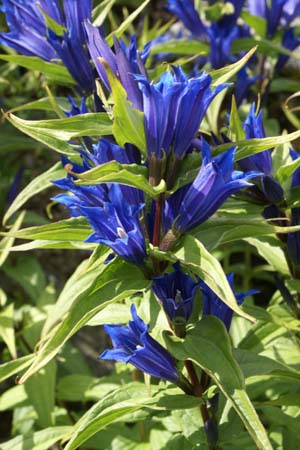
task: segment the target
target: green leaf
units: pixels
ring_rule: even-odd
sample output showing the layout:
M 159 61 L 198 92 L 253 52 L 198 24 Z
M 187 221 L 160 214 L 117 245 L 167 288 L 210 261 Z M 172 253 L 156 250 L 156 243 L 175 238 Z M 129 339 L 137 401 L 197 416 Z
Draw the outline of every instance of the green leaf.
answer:
M 93 16 L 93 24 L 95 27 L 99 27 L 102 25 L 106 18 L 108 14 L 111 10 L 116 0 L 103 0 L 102 2 L 95 7 L 92 14 Z
M 243 11 L 242 13 L 242 17 L 249 26 L 254 29 L 259 36 L 264 37 L 266 34 L 266 27 L 267 23 L 265 18 L 257 16 L 255 16 L 251 14 L 247 11 Z
M 198 239 L 211 251 L 213 250 L 222 244 L 252 237 L 268 235 L 274 235 L 275 231 L 274 227 L 262 219 L 258 219 L 244 218 L 246 219 L 219 217 L 214 217 L 205 222 L 195 229 L 191 234 Z
M 219 261 L 211 254 L 208 251 L 200 241 L 191 235 L 186 235 L 183 240 L 180 249 L 173 254 L 154 250 L 153 252 L 155 256 L 175 262 L 179 260 L 182 266 L 185 267 L 198 276 L 212 289 L 221 300 L 239 315 L 253 322 L 256 322 L 254 318 L 243 311 L 238 305 L 234 295 Z
M 206 316 L 198 323 L 194 329 L 190 330 L 184 340 L 177 338 L 172 338 L 165 334 L 165 338 L 168 348 L 175 357 L 180 360 L 191 360 L 205 371 L 214 381 L 225 395 L 227 399 L 231 401 L 236 412 L 243 422 L 247 430 L 260 450 L 272 450 L 272 446 L 269 440 L 266 432 L 245 390 L 243 375 L 232 355 L 229 337 L 224 325 L 216 318 L 212 316 Z
M 133 144 L 140 149 L 141 152 L 146 155 L 147 151 L 146 146 L 146 142 L 144 126 L 144 113 L 133 108 L 131 102 L 128 101 L 126 92 L 119 80 L 117 79 L 107 63 L 103 60 L 112 92 L 113 100 L 114 100 L 113 115 L 114 119 L 112 132 L 117 142 L 120 146 L 124 146 L 127 142 Z
M 12 303 L 0 311 L 0 335 L 3 340 L 6 344 L 13 359 L 17 359 L 17 355 L 15 341 L 14 322 L 13 317 L 14 319 L 14 304 Z
M 73 148 L 73 146 L 67 143 L 72 138 L 84 136 L 99 136 L 112 134 L 112 125 L 111 121 L 106 113 L 91 113 L 79 115 L 63 119 L 56 119 L 33 121 L 21 119 L 11 113 L 7 113 L 5 116 L 10 123 L 24 133 L 36 140 L 55 150 L 60 153 L 64 153 L 70 155 L 74 155 L 78 156 L 78 154 Z
M 9 248 L 9 252 L 27 252 L 28 250 L 41 249 L 54 249 L 77 250 L 84 250 L 91 251 L 95 249 L 98 245 L 97 243 L 87 243 L 80 241 L 67 241 L 59 240 L 61 241 L 45 240 L 38 240 L 38 239 L 31 242 L 14 246 Z
M 75 374 L 73 375 L 69 375 L 61 378 L 57 386 L 57 398 L 64 401 L 81 402 L 94 400 L 97 401 L 102 398 L 110 392 L 116 390 L 120 385 L 120 380 L 116 380 L 111 377 L 105 377 L 97 378 L 81 374 Z
M 0 412 L 16 408 L 14 407 L 19 407 L 23 404 L 25 403 L 28 398 L 25 389 L 26 388 L 22 385 L 17 385 L 5 391 L 4 392 L 0 397 Z
M 251 245 L 255 247 L 260 255 L 269 263 L 272 269 L 286 276 L 290 276 L 290 271 L 286 259 L 285 254 L 281 246 L 282 245 L 280 240 L 274 236 L 260 236 L 262 237 L 244 239 Z
M 3 224 L 5 225 L 10 217 L 32 197 L 37 194 L 52 186 L 53 186 L 52 180 L 63 178 L 67 173 L 62 169 L 60 161 L 48 170 L 42 174 L 33 179 L 17 196 L 11 204 L 5 214 L 3 220 Z
M 81 447 L 83 443 L 97 432 L 109 424 L 128 414 L 132 413 L 139 410 L 143 407 L 154 402 L 154 398 L 149 395 L 149 392 L 143 384 L 139 383 L 131 383 L 118 389 L 104 397 L 84 414 L 75 425 L 70 435 L 72 436 L 64 450 L 74 450 Z
M 103 164 L 85 172 L 76 175 L 79 179 L 75 184 L 82 185 L 97 185 L 101 183 L 111 182 L 114 183 L 119 183 L 134 187 L 142 190 L 153 198 L 157 197 L 159 194 L 165 191 L 166 187 L 164 180 L 157 186 L 154 187 L 149 184 L 147 176 L 148 172 L 147 168 L 136 164 L 121 164 L 116 161 L 110 161 L 110 162 Z
M 45 291 L 46 285 L 46 277 L 42 267 L 36 257 L 32 255 L 22 255 L 12 264 L 6 264 L 3 268 L 4 272 L 24 289 L 34 302 L 36 302 L 40 295 Z
M 229 134 L 229 139 L 232 141 L 241 140 L 245 138 L 245 132 L 243 128 L 242 122 L 239 116 L 235 98 L 233 95 L 232 99 L 230 115 Z
M 270 375 L 292 381 L 296 381 L 300 382 L 300 376 L 299 372 L 280 362 L 265 356 L 259 355 L 251 351 L 239 349 L 235 349 L 233 352 L 236 359 L 246 378 L 257 376 Z
M 77 297 L 64 317 L 62 322 L 57 325 L 52 331 L 47 340 L 42 340 L 41 344 L 36 354 L 34 362 L 31 366 L 21 378 L 19 382 L 23 383 L 31 376 L 43 367 L 56 355 L 67 340 L 82 327 L 97 313 L 109 304 L 126 298 L 138 291 L 142 291 L 148 287 L 150 282 L 143 279 L 141 271 L 136 267 L 116 258 L 109 264 L 104 266 L 101 276 L 97 279 L 90 292 L 85 292 Z
M 267 235 L 271 240 L 272 236 L 276 239 L 270 242 L 270 246 L 276 246 L 277 242 L 279 244 L 278 240 L 274 237 L 275 234 L 286 234 L 290 232 L 300 231 L 300 226 L 290 227 L 280 227 L 271 225 L 271 223 L 267 222 L 262 218 L 256 219 L 251 217 L 243 219 L 228 217 L 213 217 L 196 228 L 191 233 L 191 235 L 198 239 L 211 251 L 215 249 L 222 244 L 240 240 L 245 240 L 249 238 L 256 238 L 266 236 L 266 243 L 268 240 Z M 241 214 L 245 215 L 244 211 L 241 211 Z M 265 238 L 261 238 L 262 242 Z M 259 212 L 258 210 L 256 217 Z
M 63 36 L 67 30 L 66 27 L 62 26 L 61 24 L 57 22 L 43 10 L 40 4 L 38 2 L 37 6 L 43 16 L 45 22 L 46 28 L 52 30 L 55 34 L 59 36 Z
M 145 0 L 139 7 L 124 20 L 123 20 L 121 25 L 115 30 L 107 36 L 106 40 L 109 45 L 112 46 L 113 44 L 113 36 L 115 36 L 118 38 L 120 38 L 132 23 L 150 2 L 150 0 Z
M 151 47 L 151 54 L 155 55 L 163 53 L 179 54 L 186 55 L 198 55 L 196 54 L 207 55 L 209 52 L 209 46 L 206 44 L 197 40 L 183 39 L 173 39 L 166 42 L 155 44 Z
M 210 72 L 210 74 L 212 77 L 213 82 L 213 86 L 217 86 L 228 81 L 245 65 L 255 52 L 257 48 L 258 47 L 254 47 L 243 57 L 238 61 L 235 63 L 220 69 L 215 70 Z
M 92 289 L 98 277 L 100 277 L 105 267 L 104 263 L 110 253 L 110 249 L 105 246 L 99 246 L 98 244 L 97 248 L 90 258 L 82 262 L 71 276 L 66 282 L 53 308 L 50 310 L 42 331 L 42 336 L 46 336 L 52 329 L 58 323 L 62 321 L 64 316 L 70 309 L 73 303 L 86 294 Z
M 14 438 L 7 442 L 1 443 L 1 450 L 48 450 L 57 442 L 64 438 L 70 431 L 73 428 L 69 426 L 58 426 L 49 428 L 33 433 L 18 436 Z
M 276 178 L 277 178 L 280 184 L 284 185 L 287 181 L 288 180 L 290 180 L 293 174 L 300 166 L 300 158 L 297 159 L 292 161 L 280 167 L 279 168 L 276 174 Z
M 53 413 L 55 405 L 55 395 L 56 373 L 56 361 L 51 361 L 48 365 L 40 370 L 39 373 L 34 374 L 25 384 L 25 389 L 30 403 L 34 408 L 37 414 L 39 427 L 44 428 L 54 425 L 53 420 Z
M 43 240 L 56 241 L 84 241 L 91 233 L 91 227 L 84 218 L 80 217 L 81 218 L 74 218 L 68 219 L 53 223 L 45 225 L 30 227 L 19 230 L 7 232 L 0 232 L 0 235 L 13 237 L 23 239 Z
M 65 84 L 69 85 L 71 84 L 75 84 L 75 82 L 65 67 L 61 65 L 47 62 L 38 57 L 34 56 L 13 55 L 1 54 L 0 59 L 9 62 L 13 63 L 30 70 L 35 70 L 43 73 L 50 79 L 60 84 Z
M 280 136 L 270 137 L 258 139 L 251 139 L 234 142 L 234 146 L 237 146 L 237 150 L 235 154 L 235 161 L 239 161 L 239 160 L 279 145 L 294 141 L 300 137 L 300 130 L 292 133 L 286 134 Z M 225 151 L 233 146 L 233 143 L 225 143 L 227 144 L 222 144 L 216 147 L 215 154 L 219 154 Z
M 24 356 L 12 361 L 4 363 L 0 365 L 0 382 L 1 382 L 10 377 L 25 369 L 30 365 L 34 358 L 34 357 L 33 353 L 32 355 L 28 355 Z
M 9 250 L 12 245 L 13 245 L 15 238 L 10 236 L 8 236 L 3 238 L 0 242 L 0 266 L 2 266 L 9 254 L 10 250 Z M 24 219 L 25 213 L 24 211 L 20 213 L 20 214 L 13 225 L 10 231 L 11 232 L 13 233 L 17 231 L 20 227 Z

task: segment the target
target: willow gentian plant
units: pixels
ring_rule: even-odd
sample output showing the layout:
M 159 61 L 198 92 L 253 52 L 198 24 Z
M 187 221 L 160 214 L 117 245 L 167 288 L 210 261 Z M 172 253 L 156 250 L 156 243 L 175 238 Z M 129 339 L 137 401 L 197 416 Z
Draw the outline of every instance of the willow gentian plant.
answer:
M 39 142 L 40 147 L 24 163 L 42 159 L 41 165 L 54 164 L 35 179 L 33 169 L 23 171 L 30 184 L 18 194 L 20 175 L 16 177 L 3 223 L 10 227 L 2 232 L 0 263 L 5 279 L 11 276 L 8 295 L 0 290 L 1 380 L 17 374 L 17 385 L 4 392 L 0 409 L 16 408 L 12 429 L 16 437 L 0 445 L 4 450 L 17 446 L 45 449 L 65 445 L 64 449 L 175 448 L 211 450 L 253 448 L 268 450 L 300 445 L 296 422 L 299 414 L 299 247 L 299 155 L 293 141 L 300 137 L 300 130 L 293 131 L 281 112 L 274 129 L 287 128 L 289 132 L 268 138 L 277 105 L 270 82 L 281 57 L 288 57 L 298 33 L 295 21 L 299 12 L 298 2 L 207 1 L 166 1 L 162 25 L 142 17 L 151 11 L 148 0 L 131 13 L 125 10 L 124 22 L 114 13 L 113 2 L 4 0 L 1 7 L 8 26 L 0 34 L 5 53 L 3 76 L 14 73 L 17 64 L 34 71 L 21 72 L 9 82 L 13 92 L 28 96 L 28 105 L 15 104 L 3 95 L 4 117 L 19 130 Z M 41 271 L 39 263 L 30 259 L 5 261 L 10 252 L 36 249 L 54 250 L 56 276 Z M 47 218 L 19 211 L 28 199 L 50 187 L 39 204 L 39 212 L 48 197 Z M 174 13 L 184 26 L 177 23 L 166 37 L 169 15 Z M 76 269 L 61 289 L 60 278 L 73 264 Z M 20 137 L 2 140 L 11 152 Z M 252 100 L 255 87 L 262 92 L 260 107 Z M 56 152 L 56 158 L 43 154 L 45 146 Z M 34 144 L 22 137 L 22 151 Z M 260 38 L 262 51 L 249 48 Z M 232 92 L 237 98 L 228 112 Z M 163 58 L 172 59 L 172 65 L 162 64 Z M 267 73 L 269 56 L 273 66 Z M 21 243 L 14 238 L 31 240 Z

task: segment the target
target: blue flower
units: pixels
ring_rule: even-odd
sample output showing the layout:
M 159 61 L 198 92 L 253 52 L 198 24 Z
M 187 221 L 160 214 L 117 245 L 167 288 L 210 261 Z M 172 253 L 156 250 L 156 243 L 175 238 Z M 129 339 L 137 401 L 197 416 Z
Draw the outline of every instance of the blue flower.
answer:
M 238 161 L 240 166 L 243 170 L 255 170 L 261 172 L 265 175 L 270 175 L 272 172 L 272 159 L 270 150 L 267 150 L 242 159 Z M 266 136 L 263 123 L 262 116 L 262 109 L 256 115 L 255 108 L 255 102 L 251 106 L 250 111 L 243 125 L 244 130 L 246 139 L 265 138 Z
M 154 377 L 176 383 L 179 377 L 176 367 L 175 361 L 168 351 L 149 335 L 148 331 L 148 327 L 137 314 L 135 306 L 131 305 L 131 312 L 133 319 L 128 326 L 114 325 L 105 325 L 104 328 L 111 338 L 114 349 L 104 351 L 98 359 L 114 360 L 132 364 L 140 370 Z
M 114 52 L 108 45 L 101 29 L 95 27 L 87 21 L 85 27 L 87 38 L 87 45 L 101 80 L 107 89 L 110 90 L 110 87 L 106 72 L 106 68 L 99 59 L 99 57 L 103 58 L 117 77 L 119 78 L 127 94 L 127 98 L 132 102 L 134 108 L 138 109 L 142 109 L 142 97 L 136 80 L 132 74 L 141 74 L 146 76 L 146 70 L 144 64 L 149 54 L 150 48 L 150 44 L 145 46 L 143 52 L 138 52 L 137 48 L 136 37 L 131 37 L 130 43 L 127 49 L 125 43 L 114 38 Z
M 159 82 L 155 84 L 151 83 L 147 77 L 141 75 L 134 77 L 138 80 L 143 96 L 143 110 L 145 117 L 144 122 L 148 156 L 154 156 L 159 159 L 173 151 L 177 159 L 183 158 L 185 154 L 190 147 L 208 107 L 216 95 L 228 85 L 226 84 L 219 85 L 213 92 L 211 88 L 212 77 L 204 72 L 192 78 L 188 78 L 184 73 L 180 67 L 173 67 L 173 72 L 167 71 L 161 77 Z
M 240 28 L 235 25 L 231 27 L 227 27 L 222 26 L 217 23 L 213 23 L 210 27 L 207 28 L 207 34 L 209 38 L 210 44 L 210 53 L 209 60 L 213 69 L 218 69 L 224 66 L 229 63 L 233 63 L 236 59 L 232 54 L 231 50 L 232 44 L 235 40 L 241 38 L 240 32 Z
M 178 190 L 166 200 L 164 231 L 166 232 L 173 226 L 176 232 L 183 233 L 199 225 L 212 216 L 225 201 L 234 193 L 242 189 L 251 185 L 247 180 L 258 175 L 257 172 L 249 172 L 245 173 L 234 170 L 234 158 L 235 148 L 230 149 L 215 158 L 212 159 L 209 145 L 203 139 L 202 144 L 202 165 L 198 174 L 193 183 L 183 187 Z
M 285 31 L 282 37 L 282 41 L 281 42 L 282 46 L 291 51 L 295 50 L 300 44 L 300 34 L 295 35 L 295 30 L 296 29 L 292 28 Z M 275 66 L 275 70 L 279 71 L 286 63 L 288 61 L 289 57 L 288 55 L 280 54 L 277 61 Z
M 102 139 L 95 148 L 94 155 L 81 149 L 82 165 L 76 164 L 63 157 L 63 164 L 69 172 L 66 178 L 52 182 L 58 187 L 66 190 L 73 195 L 63 194 L 55 196 L 54 200 L 65 205 L 69 209 L 72 216 L 83 216 L 87 219 L 94 231 L 86 241 L 105 244 L 113 249 L 121 258 L 138 265 L 142 265 L 146 256 L 146 247 L 144 235 L 140 222 L 140 213 L 144 206 L 143 199 L 143 192 L 132 187 L 114 184 L 101 184 L 93 186 L 81 186 L 76 184 L 77 175 L 90 169 L 95 165 L 99 165 L 112 160 L 129 163 L 130 159 L 128 149 L 122 149 L 106 140 Z
M 200 18 L 198 13 L 195 9 L 193 0 L 168 0 L 168 5 L 167 3 L 168 10 L 178 17 L 182 21 L 185 26 L 193 35 L 197 37 L 201 37 L 206 34 L 206 28 Z
M 103 206 L 99 208 L 86 206 L 80 206 L 80 213 L 85 216 L 95 232 L 86 239 L 86 242 L 91 242 L 100 243 L 108 246 L 114 250 L 118 255 L 129 262 L 138 265 L 142 265 L 147 255 L 146 250 L 145 238 L 140 221 L 140 213 L 144 206 L 143 203 L 135 205 L 127 203 L 119 185 L 113 184 L 109 190 L 109 201 L 103 202 Z
M 272 2 L 267 2 L 267 0 L 248 0 L 248 8 L 251 14 L 265 18 L 267 22 L 267 35 L 272 38 L 275 34 L 277 30 L 280 26 L 286 28 L 290 25 L 293 20 L 299 15 L 300 11 L 300 0 L 272 0 Z
M 83 26 L 83 21 L 91 18 L 92 6 L 92 0 L 63 0 L 64 15 L 61 9 L 59 1 L 55 0 L 50 1 L 42 0 L 38 2 L 31 0 L 3 0 L 3 8 L 10 31 L 7 33 L 0 33 L 0 42 L 13 48 L 22 54 L 30 56 L 38 56 L 48 62 L 60 58 L 82 90 L 89 93 L 94 91 L 95 87 L 93 70 L 89 60 L 89 55 L 85 48 L 85 38 Z M 57 35 L 54 31 L 47 27 L 46 22 L 40 9 L 59 25 L 61 26 L 62 34 Z
M 182 271 L 179 262 L 173 265 L 174 271 L 159 277 L 153 278 L 153 282 L 152 289 L 156 296 L 160 300 L 167 315 L 172 322 L 180 320 L 181 321 L 187 322 L 193 310 L 194 299 L 199 286 L 199 282 L 196 282 Z
M 287 242 L 287 247 L 288 255 L 293 264 L 299 266 L 300 264 L 300 232 L 294 232 L 288 233 Z M 291 208 L 291 225 L 294 226 L 300 225 L 300 208 Z M 300 186 L 300 170 L 296 168 L 296 170 L 293 174 L 291 188 L 294 188 Z M 299 154 L 290 148 L 290 154 L 293 160 L 299 159 Z
M 270 149 L 253 155 L 243 159 L 239 160 L 240 167 L 244 170 L 256 171 L 261 173 L 260 179 L 261 183 L 261 188 L 267 200 L 273 203 L 277 203 L 283 199 L 283 190 L 279 183 L 273 178 L 272 173 L 273 169 L 272 164 L 272 158 Z M 255 105 L 253 102 L 249 113 L 243 125 L 246 139 L 263 138 L 266 136 L 263 124 L 262 115 L 262 109 L 256 116 L 255 109 Z
M 202 291 L 203 301 L 203 315 L 212 315 L 216 317 L 222 321 L 227 329 L 229 331 L 233 315 L 233 310 L 226 305 L 202 280 L 200 282 Z M 241 305 L 243 302 L 245 297 L 251 295 L 258 293 L 260 291 L 254 290 L 248 290 L 250 291 L 239 293 L 235 293 L 235 295 L 238 305 Z M 234 293 L 234 288 L 233 284 L 234 280 L 233 272 L 227 275 L 227 279 Z
M 230 14 L 225 14 L 218 20 L 210 24 L 206 24 L 201 20 L 192 0 L 168 0 L 167 7 L 172 12 L 182 21 L 185 26 L 191 33 L 191 37 L 209 42 L 210 52 L 208 59 L 211 64 L 212 68 L 217 69 L 222 67 L 228 63 L 233 62 L 236 58 L 232 55 L 231 50 L 232 43 L 236 39 L 245 37 L 249 35 L 248 27 L 244 26 L 240 26 L 236 24 L 238 18 L 241 12 L 245 0 L 231 0 L 230 2 L 234 8 L 234 12 Z M 200 61 L 203 63 L 203 57 Z
M 23 164 L 21 164 L 16 174 L 15 175 L 6 195 L 5 204 L 9 205 L 14 201 L 18 194 L 20 190 L 22 180 L 24 173 L 25 168 Z
M 11 28 L 9 32 L 0 34 L 0 40 L 1 44 L 6 45 L 13 48 L 22 54 L 29 56 L 38 56 L 47 61 L 56 58 L 56 52 L 49 43 L 46 36 L 47 31 L 44 18 L 35 1 L 29 0 L 2 0 L 2 10 L 5 15 L 8 27 Z M 40 2 L 41 6 L 45 13 L 58 23 L 62 25 L 62 20 L 60 8 L 58 2 L 55 0 L 52 3 L 44 1 Z

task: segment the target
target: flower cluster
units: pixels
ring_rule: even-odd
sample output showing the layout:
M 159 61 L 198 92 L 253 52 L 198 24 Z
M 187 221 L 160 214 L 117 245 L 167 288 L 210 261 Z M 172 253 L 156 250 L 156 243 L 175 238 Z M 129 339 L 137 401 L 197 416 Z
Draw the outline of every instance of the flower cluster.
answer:
M 274 175 L 271 148 L 235 162 L 236 148 L 234 144 L 222 152 L 215 152 L 213 145 L 219 138 L 211 131 L 208 143 L 201 132 L 205 117 L 214 99 L 231 85 L 224 83 L 214 85 L 212 75 L 204 71 L 198 72 L 199 63 L 191 75 L 187 75 L 179 64 L 152 79 L 145 67 L 151 48 L 150 42 L 139 52 L 135 35 L 128 40 L 129 45 L 115 37 L 113 47 L 108 45 L 102 29 L 92 25 L 92 2 L 75 0 L 31 2 L 27 0 L 3 0 L 3 8 L 10 31 L 1 34 L 1 42 L 28 56 L 38 56 L 47 61 L 62 61 L 78 84 L 80 93 L 94 96 L 96 111 L 110 109 L 109 98 L 103 106 L 96 92 L 95 78 L 99 78 L 103 90 L 109 95 L 113 77 L 122 85 L 127 98 L 125 115 L 140 118 L 144 131 L 146 151 L 142 154 L 129 138 L 122 148 L 113 128 L 113 136 L 95 141 L 89 136 L 84 136 L 74 147 L 78 153 L 76 163 L 63 156 L 62 163 L 67 173 L 63 179 L 52 181 L 56 186 L 65 191 L 53 199 L 68 208 L 72 217 L 83 217 L 91 227 L 91 233 L 86 242 L 105 245 L 118 257 L 139 267 L 142 273 L 150 279 L 153 292 L 161 304 L 173 333 L 180 337 L 186 335 L 186 325 L 202 316 L 212 315 L 221 320 L 229 332 L 233 312 L 202 279 L 185 272 L 177 261 L 171 270 L 168 260 L 160 261 L 152 247 L 159 247 L 160 252 L 173 250 L 183 236 L 211 218 L 230 197 L 245 189 L 247 198 L 254 199 L 263 206 L 263 217 L 278 219 L 281 215 L 280 207 L 284 199 L 284 190 Z M 273 38 L 280 27 L 284 30 L 282 42 L 288 49 L 293 38 L 290 26 L 300 9 L 299 3 L 276 1 L 271 3 L 250 1 L 231 0 L 215 9 L 221 8 L 214 21 L 198 13 L 192 0 L 168 0 L 168 9 L 179 17 L 192 36 L 209 43 L 210 49 L 208 60 L 212 68 L 217 69 L 238 59 L 232 52 L 233 40 L 250 36 L 250 28 L 238 21 L 244 5 L 252 15 L 258 15 L 266 20 L 267 35 Z M 176 383 L 183 382 L 176 363 L 170 353 L 149 335 L 147 326 L 137 314 L 136 308 L 132 304 L 131 311 L 133 319 L 128 325 L 106 325 L 105 329 L 112 339 L 113 349 L 105 351 L 100 358 L 128 362 L 152 376 Z M 253 103 L 240 131 L 247 140 L 264 138 L 263 113 Z M 105 183 L 89 183 L 87 171 L 114 162 L 128 175 Z M 238 104 L 246 96 L 250 86 L 262 75 L 249 76 L 247 67 L 243 67 L 237 77 Z M 287 253 L 292 264 L 300 264 L 300 231 L 287 236 Z M 70 96 L 71 109 L 65 116 L 83 115 L 89 112 L 85 97 L 79 106 Z M 233 274 L 228 274 L 227 279 L 239 306 L 244 298 L 257 292 L 253 289 L 243 293 L 234 293 Z M 300 225 L 299 207 L 291 208 L 290 224 Z M 292 189 L 299 185 L 299 168 L 293 174 Z M 186 163 L 189 168 L 191 160 L 195 163 L 192 171 L 179 175 Z M 291 158 L 296 159 L 299 155 L 291 151 Z M 140 189 L 148 182 L 145 192 Z M 137 174 L 137 180 L 131 180 Z
M 234 40 L 248 36 L 249 32 L 247 28 L 237 24 L 237 20 L 243 7 L 244 0 L 231 0 L 227 4 L 229 11 L 225 9 L 225 14 L 215 21 L 208 24 L 200 18 L 199 14 L 195 8 L 193 0 L 168 0 L 168 9 L 179 18 L 191 33 L 191 37 L 200 39 L 208 42 L 210 47 L 209 60 L 211 66 L 215 69 L 222 67 L 228 63 L 233 62 L 235 59 L 231 52 L 232 44 Z
M 85 48 L 86 40 L 84 29 L 84 21 L 90 19 L 92 14 L 92 0 L 86 0 L 74 1 L 64 0 L 62 9 L 59 0 L 41 0 L 37 2 L 30 0 L 3 0 L 3 9 L 10 31 L 0 34 L 0 43 L 13 48 L 25 56 L 37 56 L 47 61 L 54 61 L 60 58 L 80 88 L 84 91 L 90 93 L 95 90 L 95 79 L 93 69 L 89 61 L 89 55 Z

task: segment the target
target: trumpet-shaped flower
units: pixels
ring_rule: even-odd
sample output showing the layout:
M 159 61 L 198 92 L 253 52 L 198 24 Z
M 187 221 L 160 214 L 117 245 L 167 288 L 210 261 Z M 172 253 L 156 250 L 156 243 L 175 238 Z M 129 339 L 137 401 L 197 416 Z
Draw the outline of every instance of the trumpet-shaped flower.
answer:
M 126 202 L 120 186 L 115 184 L 110 187 L 108 196 L 110 200 L 103 202 L 103 206 L 99 208 L 84 206 L 80 206 L 80 211 L 87 219 L 94 231 L 85 242 L 92 242 L 101 243 L 110 247 L 120 256 L 127 261 L 138 265 L 142 265 L 146 257 L 146 248 L 144 234 L 140 222 L 140 213 L 144 206 L 144 204 L 133 205 Z
M 89 55 L 85 48 L 85 38 L 83 26 L 84 20 L 91 18 L 92 4 L 92 0 L 63 0 L 63 11 L 58 0 L 42 0 L 38 2 L 30 0 L 3 0 L 3 10 L 10 30 L 9 32 L 0 34 L 0 42 L 3 44 L 13 48 L 22 54 L 29 56 L 38 56 L 47 61 L 61 59 L 81 89 L 87 92 L 92 92 L 95 86 L 93 70 L 90 64 Z M 47 25 L 43 14 L 50 17 L 57 25 L 60 30 L 59 35 Z
M 283 190 L 279 183 L 273 178 L 272 173 L 273 170 L 272 165 L 272 158 L 270 149 L 265 151 L 258 153 L 238 161 L 240 166 L 244 170 L 251 170 L 261 172 L 261 188 L 266 199 L 274 204 L 283 199 Z M 265 138 L 265 132 L 262 117 L 262 109 L 256 116 L 255 109 L 255 105 L 254 102 L 251 106 L 250 112 L 243 125 L 246 139 L 261 138 Z
M 157 158 L 162 158 L 164 154 L 169 155 L 172 149 L 176 158 L 181 159 L 190 147 L 208 107 L 217 94 L 227 86 L 227 84 L 219 85 L 213 92 L 211 88 L 212 77 L 204 72 L 192 78 L 188 78 L 184 73 L 180 67 L 173 67 L 173 72 L 167 72 L 162 75 L 160 81 L 155 84 L 151 83 L 148 78 L 141 75 L 134 77 L 138 80 L 143 97 L 143 110 L 145 117 L 144 125 L 146 137 L 147 149 L 149 157 L 153 155 Z
M 113 349 L 104 351 L 100 356 L 99 359 L 113 360 L 130 363 L 140 370 L 154 377 L 176 383 L 179 376 L 174 359 L 168 351 L 149 335 L 148 331 L 148 327 L 137 314 L 135 306 L 131 305 L 131 312 L 133 320 L 129 322 L 128 326 L 114 325 L 104 325 L 105 330 L 109 335 L 112 341 Z
M 63 157 L 63 165 L 68 168 L 69 172 L 66 178 L 54 181 L 55 186 L 67 190 L 70 194 L 60 194 L 53 199 L 63 204 L 69 209 L 72 216 L 84 216 L 91 225 L 93 232 L 86 241 L 105 244 L 113 249 L 119 256 L 128 261 L 138 265 L 142 264 L 146 256 L 146 244 L 139 218 L 144 205 L 142 191 L 128 186 L 113 184 L 101 184 L 93 186 L 81 186 L 74 183 L 81 173 L 91 169 L 92 165 L 99 165 L 112 160 L 119 160 L 126 163 L 130 161 L 127 150 L 113 144 L 106 140 L 100 140 L 93 155 L 82 150 L 81 154 L 83 161 L 82 165 L 72 163 Z
M 203 301 L 203 315 L 213 315 L 221 320 L 229 331 L 233 315 L 233 310 L 226 305 L 203 281 L 200 281 L 202 291 Z M 235 293 L 235 295 L 238 305 L 241 305 L 243 302 L 245 297 L 251 295 L 258 293 L 258 290 L 248 290 L 250 291 L 239 293 Z M 233 272 L 227 275 L 227 279 L 234 293 L 234 288 L 233 284 L 234 280 Z
M 235 61 L 231 51 L 232 43 L 236 39 L 248 36 L 249 32 L 247 27 L 238 26 L 236 23 L 244 4 L 244 0 L 230 0 L 233 10 L 232 12 L 226 13 L 216 21 L 209 24 L 203 22 L 195 8 L 193 0 L 168 0 L 167 6 L 169 10 L 177 16 L 191 33 L 191 37 L 209 42 L 210 52 L 208 59 L 214 69 L 222 68 L 225 64 Z
M 212 216 L 225 201 L 234 193 L 242 189 L 251 185 L 247 180 L 257 176 L 258 172 L 247 172 L 245 173 L 234 170 L 234 158 L 235 148 L 231 148 L 222 154 L 212 159 L 209 145 L 203 139 L 202 144 L 202 165 L 198 174 L 193 183 L 183 187 L 178 190 L 166 201 L 164 231 L 166 232 L 173 226 L 176 232 L 183 233 L 199 225 Z
M 270 150 L 265 150 L 265 151 L 258 153 L 246 158 L 239 160 L 239 164 L 242 170 L 255 170 L 261 172 L 265 175 L 270 175 L 272 172 L 272 159 L 271 155 Z M 251 106 L 250 111 L 243 125 L 244 130 L 246 139 L 265 138 L 266 136 L 263 123 L 262 114 L 262 109 L 256 115 L 255 108 L 255 102 Z
M 182 271 L 179 262 L 174 265 L 174 271 L 159 277 L 153 278 L 153 282 L 152 289 L 156 296 L 160 300 L 167 315 L 172 322 L 178 320 L 178 319 L 187 322 L 193 310 L 194 299 L 199 286 L 199 282 L 196 282 Z
M 272 0 L 270 3 L 266 0 L 248 0 L 248 8 L 251 14 L 265 18 L 267 23 L 267 34 L 269 37 L 273 37 L 280 26 L 286 28 L 290 25 L 295 18 L 299 15 L 300 11 L 300 0 Z
M 127 94 L 127 98 L 131 101 L 134 107 L 138 109 L 142 109 L 142 97 L 136 80 L 132 74 L 141 74 L 146 76 L 146 70 L 144 64 L 149 54 L 150 48 L 150 44 L 145 46 L 144 50 L 140 53 L 137 49 L 136 37 L 132 36 L 128 49 L 124 42 L 114 38 L 114 52 L 108 45 L 103 35 L 102 30 L 93 26 L 90 22 L 86 21 L 85 26 L 88 47 L 98 73 L 101 80 L 109 91 L 110 87 L 105 67 L 99 58 L 103 58 L 113 72 L 120 80 Z
M 199 15 L 194 6 L 194 0 L 168 0 L 168 5 L 167 3 L 168 10 L 178 17 L 182 21 L 185 26 L 194 36 L 201 37 L 206 34 L 206 28 L 199 16 Z

